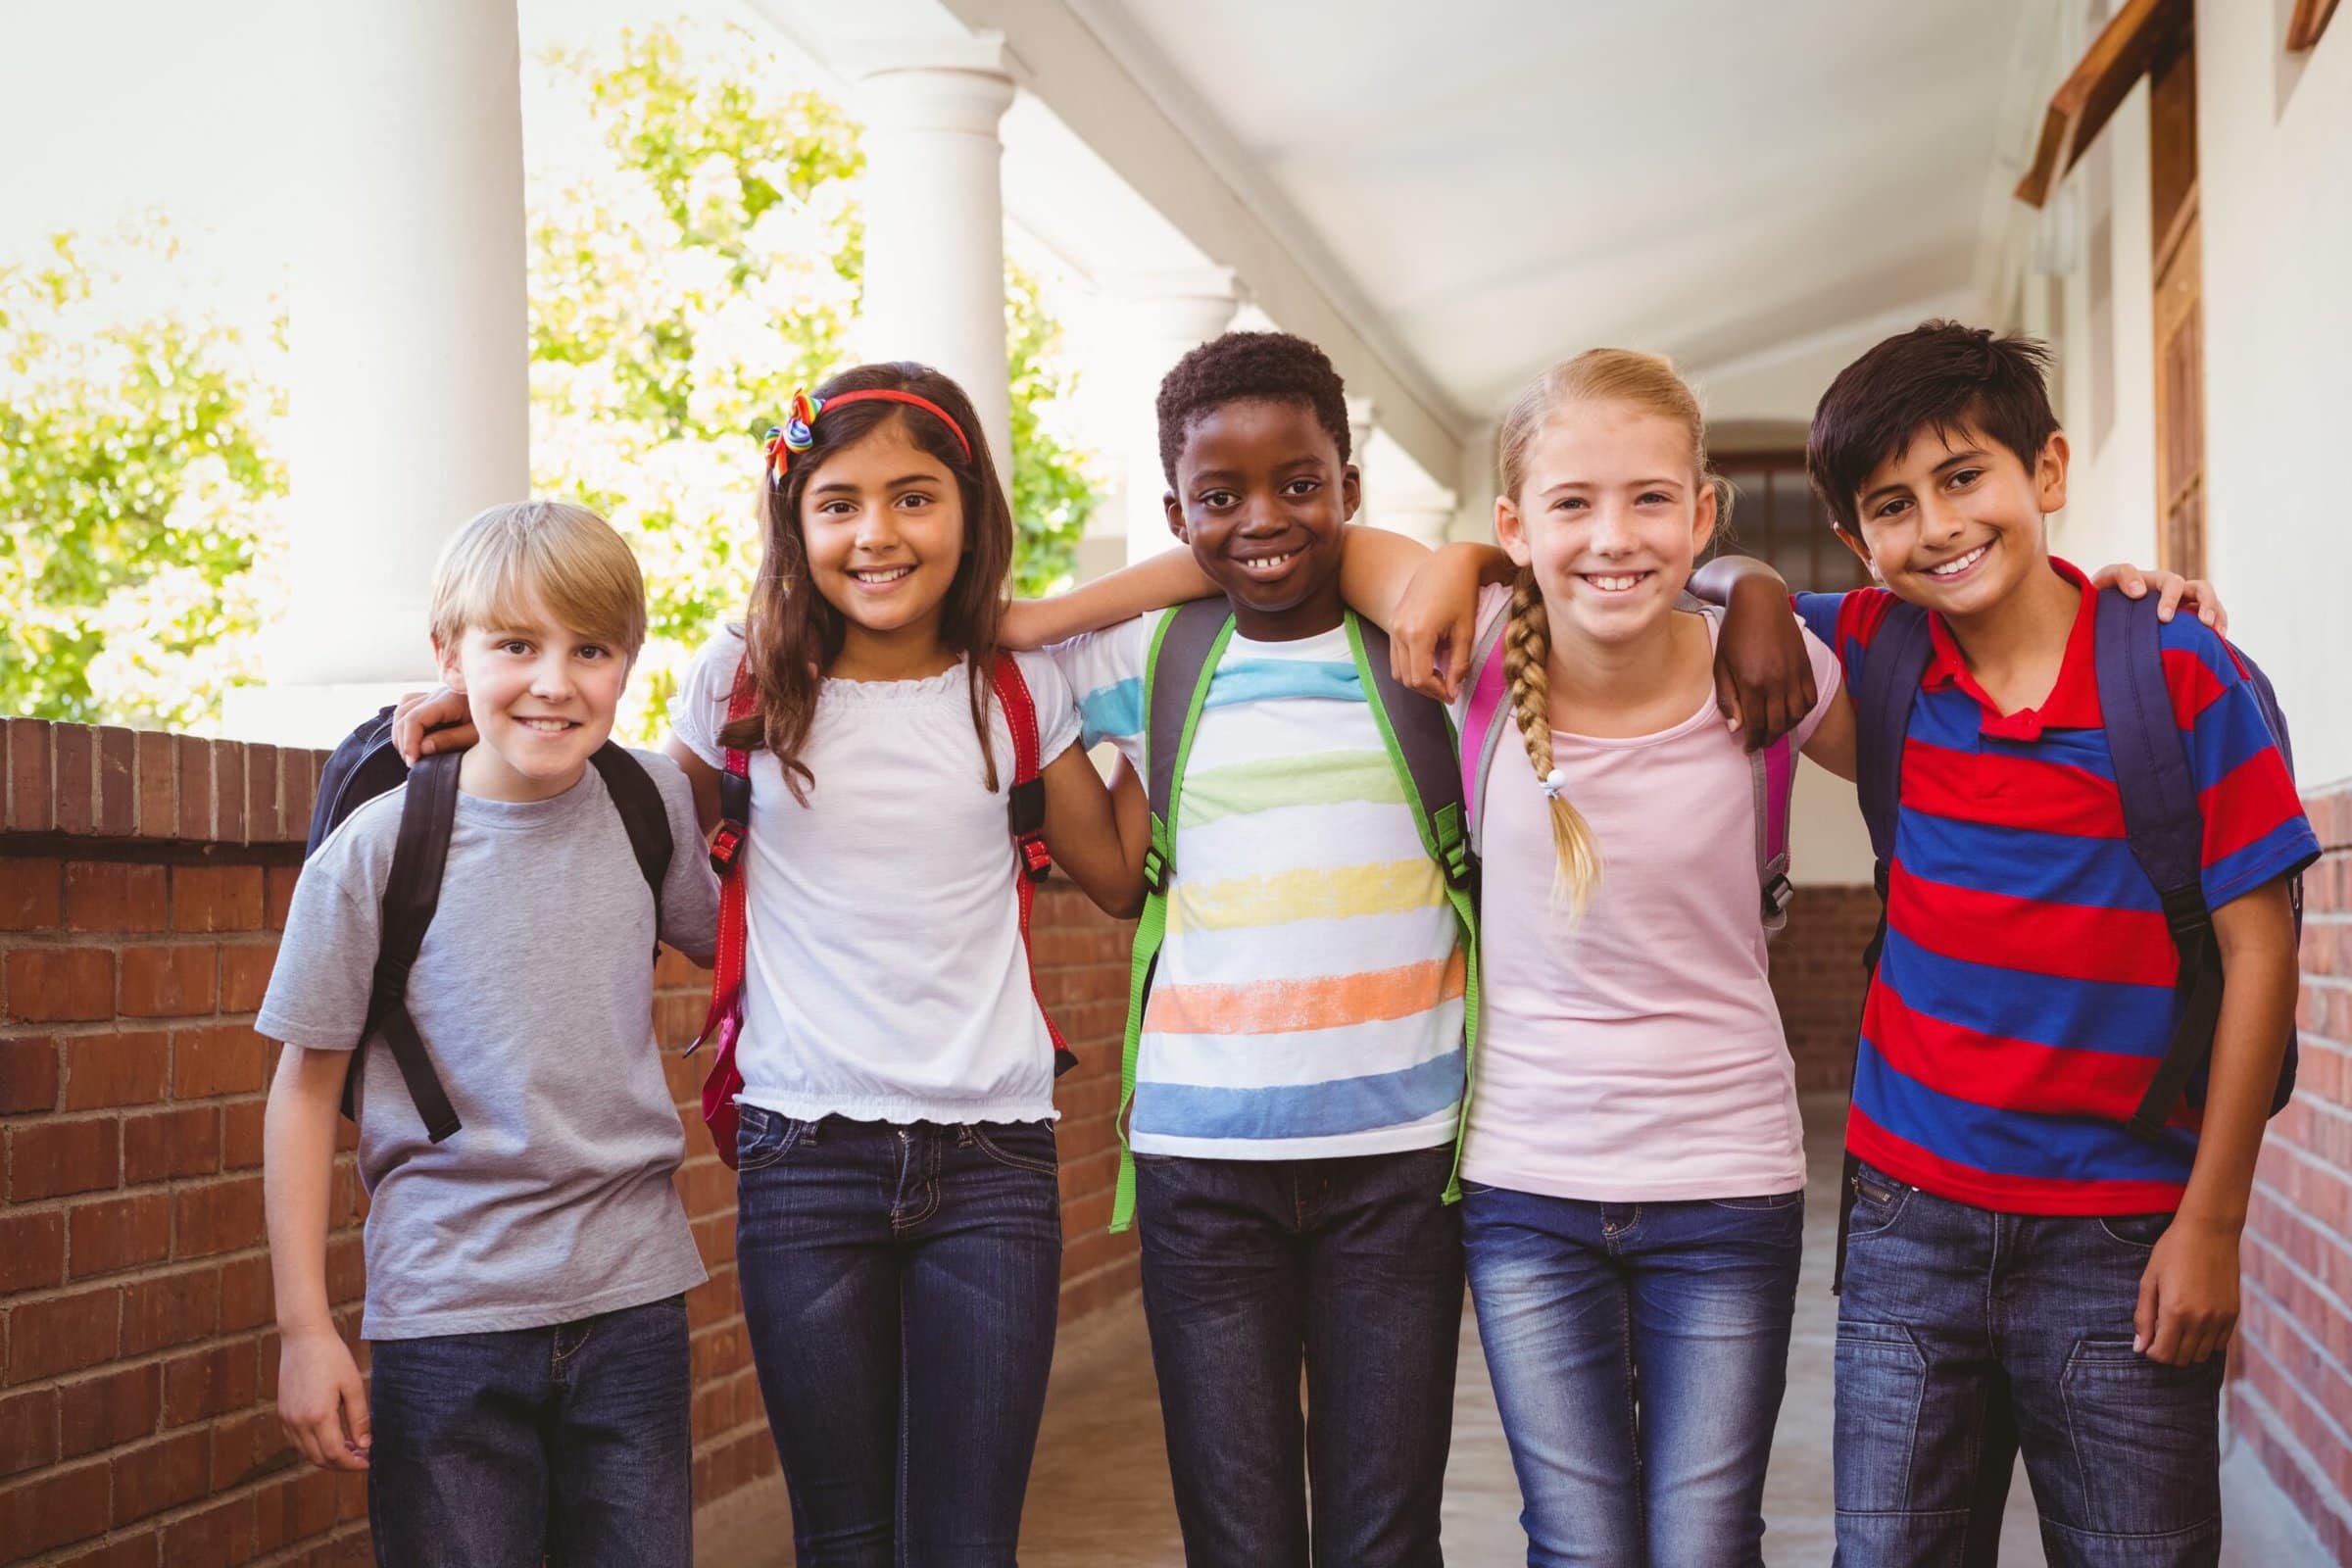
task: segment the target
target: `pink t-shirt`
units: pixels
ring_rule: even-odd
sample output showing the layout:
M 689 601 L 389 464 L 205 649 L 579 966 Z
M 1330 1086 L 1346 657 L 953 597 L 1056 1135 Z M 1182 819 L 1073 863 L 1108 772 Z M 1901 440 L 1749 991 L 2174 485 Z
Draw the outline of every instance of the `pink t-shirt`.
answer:
M 1553 856 L 1545 803 L 1514 727 L 1496 748 L 1488 783 L 1483 823 L 1483 1017 L 1462 1176 L 1483 1184 L 1555 1197 L 1617 1202 L 1770 1195 L 1802 1187 L 1806 1174 L 1791 1062 L 1769 983 L 1756 865 L 1750 763 L 1710 698 L 1683 723 L 1647 737 L 1605 739 L 1554 732 L 1554 760 L 1593 833 L 1603 869 L 1581 922 L 1549 905 Z M 1793 735 L 1799 746 L 1812 734 L 1839 686 L 1834 653 L 1806 632 L 1820 699 Z M 1480 631 L 1508 610 L 1508 590 L 1491 587 L 1480 599 Z

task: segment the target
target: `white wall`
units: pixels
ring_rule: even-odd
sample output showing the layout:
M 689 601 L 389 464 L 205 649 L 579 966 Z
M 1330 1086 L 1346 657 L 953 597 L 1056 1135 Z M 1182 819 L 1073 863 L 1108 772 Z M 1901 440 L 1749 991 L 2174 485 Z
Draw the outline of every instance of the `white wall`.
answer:
M 2347 432 L 2352 429 L 2352 13 L 2340 13 L 2317 49 L 2298 57 L 2282 51 L 2284 7 L 2262 0 L 2205 0 L 2197 6 L 2206 333 L 2209 566 L 2231 611 L 2233 635 L 2270 672 L 2295 728 L 2299 779 L 2306 788 L 2352 776 L 2352 702 L 2342 681 L 2352 666 L 2352 620 L 2344 597 L 2352 576 L 2352 470 L 2346 466 Z

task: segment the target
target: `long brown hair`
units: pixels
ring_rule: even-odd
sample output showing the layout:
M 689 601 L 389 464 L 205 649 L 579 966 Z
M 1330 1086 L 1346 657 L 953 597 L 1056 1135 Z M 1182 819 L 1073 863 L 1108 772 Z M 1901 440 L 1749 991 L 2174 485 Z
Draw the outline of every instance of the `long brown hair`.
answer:
M 1616 403 L 1678 421 L 1689 431 L 1693 480 L 1717 491 L 1719 529 L 1729 517 L 1730 488 L 1709 468 L 1703 416 L 1697 399 L 1667 358 L 1634 351 L 1604 348 L 1588 351 L 1545 370 L 1521 392 L 1498 432 L 1498 493 L 1520 508 L 1533 440 L 1556 410 L 1571 403 Z M 1537 578 L 1531 566 L 1520 566 L 1514 579 L 1511 616 L 1504 635 L 1505 669 L 1514 716 L 1531 765 L 1541 782 L 1554 767 L 1548 693 L 1549 621 Z M 1580 916 L 1600 880 L 1601 860 L 1588 822 L 1563 791 L 1547 801 L 1554 850 L 1553 899 Z
M 989 722 L 992 683 L 1014 536 L 1010 510 L 972 404 L 955 380 L 919 363 L 896 362 L 858 366 L 824 382 L 814 394 L 825 401 L 858 390 L 892 389 L 922 396 L 946 412 L 969 442 L 969 454 L 954 432 L 926 411 L 887 401 L 863 401 L 825 411 L 809 424 L 815 444 L 791 456 L 783 485 L 768 484 L 763 511 L 764 555 L 752 593 L 745 623 L 746 665 L 757 695 L 757 710 L 723 729 L 720 742 L 730 748 L 772 751 L 796 799 L 805 805 L 814 778 L 803 758 L 823 677 L 844 647 L 845 621 L 840 610 L 808 587 L 808 550 L 801 518 L 801 497 L 829 456 L 857 444 L 895 420 L 913 444 L 940 463 L 956 478 L 962 509 L 964 554 L 945 598 L 939 635 L 944 646 L 966 657 L 971 715 L 980 744 L 987 789 L 1000 788 Z

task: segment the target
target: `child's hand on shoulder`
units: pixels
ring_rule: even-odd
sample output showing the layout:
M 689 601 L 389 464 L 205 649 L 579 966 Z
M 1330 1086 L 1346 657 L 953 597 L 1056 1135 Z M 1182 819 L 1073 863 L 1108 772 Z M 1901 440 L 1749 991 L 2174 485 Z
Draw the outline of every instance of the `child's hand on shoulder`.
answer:
M 2169 622 L 2178 609 L 2187 609 L 2219 635 L 2228 636 L 2228 615 L 2211 581 L 2185 578 L 2177 573 L 2160 570 L 2146 572 L 2125 562 L 2102 566 L 2091 578 L 2093 590 L 2116 586 L 2128 597 L 2136 600 L 2144 597 L 2152 587 L 2159 594 L 2159 620 Z
M 1056 634 L 1060 629 L 1055 612 L 1048 602 L 1033 600 L 1013 600 L 1007 604 L 1001 622 L 999 640 L 1001 646 L 1011 651 L 1037 651 L 1066 638 Z
M 286 1436 L 310 1462 L 330 1469 L 367 1471 L 371 1438 L 366 1387 L 348 1346 L 330 1325 L 282 1335 L 277 1408 Z
M 2196 1365 L 2227 1348 L 2239 1313 L 2239 1232 L 2234 1226 L 2199 1219 L 2183 1211 L 2158 1240 L 2142 1278 L 2134 1320 L 2134 1349 L 2155 1361 L 2176 1366 Z
M 1733 592 L 1716 648 L 1714 673 L 1719 710 L 1749 752 L 1759 751 L 1795 727 L 1813 710 L 1819 695 L 1810 656 L 1800 625 L 1789 610 L 1786 589 L 1777 576 L 1758 575 L 1742 578 Z
M 1415 571 L 1396 606 L 1390 630 L 1392 670 L 1399 683 L 1426 696 L 1449 702 L 1458 695 L 1474 650 L 1482 565 L 1478 556 L 1466 551 L 1441 550 L 1430 555 Z
M 397 702 L 390 737 L 403 760 L 413 766 L 424 755 L 463 750 L 474 744 L 480 737 L 471 722 L 466 697 L 444 686 L 438 686 L 428 692 L 406 694 Z

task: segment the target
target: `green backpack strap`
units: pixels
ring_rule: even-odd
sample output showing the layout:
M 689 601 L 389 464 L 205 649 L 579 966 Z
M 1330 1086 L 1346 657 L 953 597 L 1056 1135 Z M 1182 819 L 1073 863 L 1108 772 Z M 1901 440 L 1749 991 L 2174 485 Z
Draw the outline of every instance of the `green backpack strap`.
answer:
M 1459 1169 L 1473 1085 L 1481 1003 L 1481 956 L 1477 915 L 1478 865 L 1469 840 L 1459 750 L 1451 719 L 1445 706 L 1405 689 L 1394 676 L 1387 634 L 1348 612 L 1344 618 L 1351 651 L 1386 749 L 1409 804 L 1426 852 L 1439 866 L 1466 955 L 1464 1025 L 1465 1086 L 1457 1120 L 1453 1166 L 1443 1198 L 1449 1203 L 1460 1199 Z
M 1173 874 L 1175 833 L 1184 770 L 1216 664 L 1234 627 L 1229 601 L 1218 597 L 1188 602 L 1163 617 L 1153 635 L 1145 672 L 1146 758 L 1152 832 L 1145 864 L 1147 897 L 1134 939 L 1118 1109 L 1115 1119 L 1120 1149 L 1110 1231 L 1123 1232 L 1132 1225 L 1135 1205 L 1135 1171 L 1127 1127 L 1135 1088 L 1145 1007 L 1166 925 L 1166 892 Z

